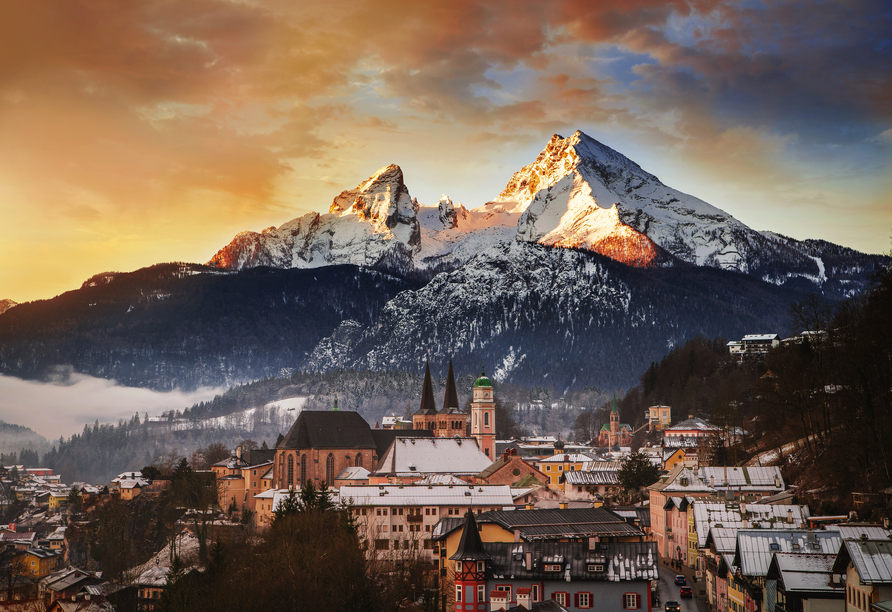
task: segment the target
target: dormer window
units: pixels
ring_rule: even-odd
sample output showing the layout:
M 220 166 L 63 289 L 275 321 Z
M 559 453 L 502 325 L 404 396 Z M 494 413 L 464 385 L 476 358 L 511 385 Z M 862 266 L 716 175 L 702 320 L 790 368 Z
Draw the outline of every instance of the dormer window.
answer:
M 561 571 L 562 568 L 560 564 L 546 564 L 544 567 L 544 571 L 549 572 L 557 572 Z
M 587 569 L 587 571 L 592 572 L 603 572 L 604 570 L 604 565 L 602 564 L 588 564 Z

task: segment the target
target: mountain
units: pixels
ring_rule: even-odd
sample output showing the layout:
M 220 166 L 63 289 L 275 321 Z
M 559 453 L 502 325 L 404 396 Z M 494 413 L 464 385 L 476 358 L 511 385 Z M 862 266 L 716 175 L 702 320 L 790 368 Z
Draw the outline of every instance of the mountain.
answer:
M 17 303 L 10 299 L 2 299 L 0 302 L 0 314 L 2 314 L 13 307 L 17 305 Z
M 130 273 L 103 273 L 86 280 L 81 288 L 50 299 L 21 304 L 0 316 L 0 373 L 31 379 L 44 379 L 59 365 L 71 365 L 79 372 L 115 380 L 124 385 L 165 389 L 228 385 L 291 371 L 304 360 L 306 354 L 346 318 L 370 325 L 383 305 L 401 291 L 417 288 L 419 284 L 370 269 L 336 265 L 317 270 L 283 270 L 255 268 L 236 274 L 194 264 L 159 264 Z
M 348 321 L 315 348 L 303 366 L 311 371 L 339 367 L 378 370 L 416 370 L 427 358 L 438 367 L 452 357 L 458 370 L 472 371 L 485 362 L 487 371 L 500 381 L 531 385 L 552 385 L 559 390 L 590 383 L 609 388 L 628 386 L 653 361 L 697 334 L 735 338 L 754 330 L 787 331 L 790 305 L 804 296 L 798 291 L 777 287 L 744 274 L 684 263 L 664 268 L 635 268 L 585 249 L 558 249 L 517 241 L 493 246 L 454 272 L 441 273 L 421 289 L 400 293 L 384 307 L 373 324 L 364 326 Z
M 674 260 L 745 273 L 771 283 L 817 292 L 831 299 L 853 296 L 865 288 L 870 271 L 880 258 L 821 241 L 799 241 L 772 233 L 753 230 L 720 209 L 668 186 L 621 154 L 578 131 L 567 138 L 555 134 L 534 162 L 516 172 L 496 199 L 470 210 L 444 196 L 436 206 L 424 206 L 411 198 L 398 165 L 386 166 L 354 189 L 340 193 L 325 214 L 312 213 L 261 233 L 243 232 L 213 257 L 209 265 L 234 271 L 259 265 L 283 268 L 304 268 L 346 263 L 376 267 L 429 280 L 438 272 L 458 269 L 475 254 L 504 241 L 513 240 L 550 246 L 582 248 L 637 267 L 668 265 Z

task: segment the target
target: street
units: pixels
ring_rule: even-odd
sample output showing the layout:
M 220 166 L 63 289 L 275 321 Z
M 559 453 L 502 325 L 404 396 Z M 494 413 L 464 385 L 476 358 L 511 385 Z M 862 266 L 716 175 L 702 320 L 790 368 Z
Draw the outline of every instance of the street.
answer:
M 660 576 L 659 585 L 659 605 L 653 605 L 654 612 L 661 612 L 664 608 L 667 601 L 674 600 L 678 602 L 680 606 L 680 612 L 701 612 L 698 607 L 698 603 L 696 598 L 681 598 L 679 594 L 680 586 L 674 584 L 675 577 L 679 572 L 661 565 L 659 567 Z M 687 585 L 691 585 L 690 579 Z

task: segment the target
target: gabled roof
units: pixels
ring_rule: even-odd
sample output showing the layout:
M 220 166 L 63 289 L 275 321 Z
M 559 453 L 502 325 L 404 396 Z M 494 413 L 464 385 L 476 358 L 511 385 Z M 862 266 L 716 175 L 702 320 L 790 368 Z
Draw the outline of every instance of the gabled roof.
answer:
M 744 504 L 733 502 L 721 502 L 695 501 L 694 506 L 694 519 L 699 547 L 705 547 L 709 531 L 715 527 L 731 528 L 736 530 L 746 528 L 791 530 L 803 524 L 809 516 L 809 508 L 804 505 L 754 504 Z
M 733 562 L 741 571 L 744 576 L 755 577 L 763 577 L 767 575 L 771 559 L 776 553 L 825 554 L 837 554 L 842 543 L 838 533 L 825 531 L 756 529 L 752 530 L 740 529 L 737 535 L 737 545 Z
M 664 432 L 683 431 L 689 431 L 694 430 L 710 432 L 716 431 L 720 431 L 720 428 L 712 425 L 703 419 L 694 417 L 696 418 L 689 418 L 674 425 L 663 429 Z
M 346 468 L 335 477 L 336 480 L 367 480 L 370 474 L 369 470 L 359 466 L 352 466 Z
M 644 535 L 641 530 L 614 513 L 603 508 L 493 511 L 483 513 L 477 518 L 480 523 L 496 523 L 508 531 L 520 530 L 521 538 L 529 541 L 538 540 L 553 540 L 562 537 L 619 536 Z
M 737 490 L 762 490 L 766 489 L 781 490 L 785 488 L 784 481 L 779 467 L 775 466 L 763 467 L 708 466 L 699 468 L 698 475 L 703 482 L 717 489 L 731 488 Z
M 375 442 L 375 455 L 381 458 L 397 437 L 408 438 L 429 438 L 434 437 L 434 431 L 427 429 L 371 429 L 372 438 Z
M 441 473 L 461 475 L 476 475 L 490 465 L 491 461 L 479 448 L 474 438 L 405 438 L 397 437 L 381 458 L 374 472 L 378 475 L 412 475 Z
M 277 448 L 282 449 L 375 449 L 375 442 L 368 424 L 358 412 L 346 411 L 312 411 L 304 410 L 300 414 L 288 433 Z
M 845 562 L 846 558 L 851 561 L 862 584 L 892 584 L 892 541 L 886 540 L 845 540 L 844 545 L 844 550 L 841 550 L 839 556 L 841 561 Z
M 488 565 L 488 573 L 497 581 L 501 578 L 511 577 L 516 580 L 540 582 L 546 580 L 574 581 L 579 580 L 613 582 L 654 580 L 658 578 L 658 554 L 656 542 L 634 542 L 598 543 L 593 551 L 588 548 L 588 542 L 485 542 L 482 547 L 492 560 Z M 530 568 L 526 564 L 526 556 L 529 552 L 531 559 Z M 600 571 L 589 571 L 589 566 L 600 567 Z
M 835 554 L 811 554 L 777 553 L 772 559 L 768 574 L 779 577 L 783 590 L 789 593 L 809 593 L 825 595 L 845 594 L 845 583 L 841 581 L 834 583 L 832 579 Z
M 431 377 L 429 363 L 426 363 L 421 402 L 419 409 L 415 414 L 420 415 L 436 415 L 437 411 L 435 404 Z
M 473 512 L 469 510 L 466 515 L 466 519 L 460 541 L 456 551 L 450 558 L 452 560 L 490 560 L 491 558 L 484 550 L 482 541 L 475 521 Z
M 837 531 L 844 540 L 849 539 L 861 539 L 886 541 L 892 539 L 892 530 L 886 529 L 878 525 L 826 525 L 825 529 L 831 531 Z
M 619 483 L 618 470 L 605 470 L 603 471 L 572 471 L 564 472 L 563 475 L 566 483 L 573 485 L 615 485 Z

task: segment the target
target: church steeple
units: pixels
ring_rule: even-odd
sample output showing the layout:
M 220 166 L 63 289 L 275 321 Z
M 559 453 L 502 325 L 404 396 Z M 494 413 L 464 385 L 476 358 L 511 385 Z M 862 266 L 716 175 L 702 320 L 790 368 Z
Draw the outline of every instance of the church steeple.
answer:
M 423 415 L 436 415 L 437 411 L 435 407 L 435 403 L 430 370 L 429 363 L 426 363 L 421 402 L 420 408 L 416 414 Z
M 440 413 L 448 413 L 453 409 L 457 411 L 459 408 L 459 403 L 454 376 L 452 360 L 450 359 L 449 363 L 443 407 Z

